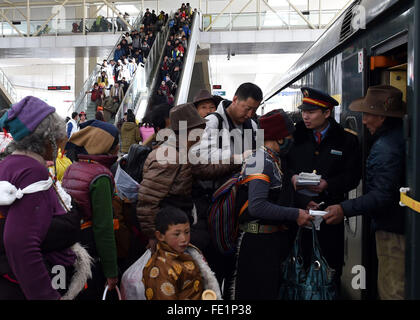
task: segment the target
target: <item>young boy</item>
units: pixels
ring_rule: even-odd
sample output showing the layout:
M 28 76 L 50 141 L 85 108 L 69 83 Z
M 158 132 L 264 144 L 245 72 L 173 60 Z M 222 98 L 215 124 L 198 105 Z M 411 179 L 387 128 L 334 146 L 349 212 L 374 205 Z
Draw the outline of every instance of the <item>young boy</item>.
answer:
M 155 222 L 156 226 L 156 236 L 158 243 L 155 251 L 147 263 L 143 270 L 143 281 L 145 288 L 146 300 L 201 300 L 204 289 L 211 289 L 216 292 L 217 297 L 220 298 L 220 290 L 218 286 L 217 281 L 198 249 L 190 244 L 190 223 L 187 215 L 180 209 L 173 207 L 164 207 L 157 213 Z

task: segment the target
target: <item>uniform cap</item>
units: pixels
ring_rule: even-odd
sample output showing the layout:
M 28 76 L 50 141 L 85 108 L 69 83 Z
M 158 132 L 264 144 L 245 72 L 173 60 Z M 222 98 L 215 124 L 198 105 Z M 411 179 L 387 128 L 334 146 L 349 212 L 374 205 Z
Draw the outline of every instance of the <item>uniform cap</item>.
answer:
M 298 108 L 303 111 L 319 109 L 324 110 L 331 109 L 339 104 L 337 101 L 328 94 L 319 90 L 307 87 L 302 87 L 301 90 L 303 95 L 302 104 Z

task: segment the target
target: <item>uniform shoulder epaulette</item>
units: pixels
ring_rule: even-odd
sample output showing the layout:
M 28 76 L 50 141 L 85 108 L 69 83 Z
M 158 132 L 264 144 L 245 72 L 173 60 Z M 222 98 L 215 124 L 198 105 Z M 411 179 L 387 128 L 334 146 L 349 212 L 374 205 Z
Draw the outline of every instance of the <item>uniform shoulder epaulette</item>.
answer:
M 356 136 L 358 136 L 358 133 L 348 128 L 344 128 L 345 131 L 350 133 Z

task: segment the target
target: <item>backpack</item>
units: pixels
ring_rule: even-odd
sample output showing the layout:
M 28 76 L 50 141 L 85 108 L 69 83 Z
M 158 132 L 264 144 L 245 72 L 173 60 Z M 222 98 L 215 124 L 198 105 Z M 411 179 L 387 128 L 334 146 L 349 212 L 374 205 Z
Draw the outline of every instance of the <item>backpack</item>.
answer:
M 122 199 L 117 195 L 114 195 L 112 202 L 114 214 L 119 221 L 120 228 L 116 232 L 115 236 L 116 238 L 118 257 L 120 258 L 127 259 L 127 264 L 128 266 L 139 258 L 143 253 L 147 244 L 148 239 L 142 234 L 139 223 L 136 216 L 136 201 L 130 200 L 126 198 Z M 119 166 L 125 174 L 127 174 L 138 183 L 142 182 L 143 174 L 143 167 L 146 159 L 152 149 L 148 147 L 137 144 L 131 145 L 127 156 L 122 158 L 112 166 L 111 171 L 115 177 Z M 116 179 L 116 185 L 117 193 L 119 187 Z
M 252 139 L 253 137 L 252 145 L 252 149 L 256 149 L 256 132 L 253 127 L 252 125 L 252 121 L 253 120 L 249 119 L 243 123 L 243 130 L 247 129 L 251 129 L 252 131 Z M 215 115 L 218 120 L 218 127 L 219 133 L 223 128 L 223 122 L 224 120 L 222 116 L 218 112 L 214 112 L 209 114 L 210 115 Z M 222 147 L 222 136 L 219 136 L 218 147 L 220 150 Z M 228 120 L 229 128 L 229 133 L 233 128 L 233 127 L 229 118 L 227 116 Z M 227 103 L 229 104 L 225 105 L 223 101 L 223 106 L 225 110 L 229 106 L 231 102 L 227 100 L 223 100 L 228 102 Z
M 240 173 L 236 173 L 215 191 L 212 198 L 212 202 L 209 208 L 208 221 L 209 232 L 212 241 L 220 253 L 227 255 L 235 252 L 238 235 L 239 218 L 248 207 L 248 200 L 238 197 L 239 189 L 241 186 L 255 179 L 258 179 L 270 182 L 270 180 L 268 176 L 264 174 L 252 174 L 247 176 L 243 175 L 244 169 Z

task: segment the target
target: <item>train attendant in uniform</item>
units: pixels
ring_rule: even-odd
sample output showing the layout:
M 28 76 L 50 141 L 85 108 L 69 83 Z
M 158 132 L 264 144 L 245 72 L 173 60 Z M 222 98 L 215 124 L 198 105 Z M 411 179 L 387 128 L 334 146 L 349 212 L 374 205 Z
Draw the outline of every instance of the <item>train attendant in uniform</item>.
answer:
M 292 171 L 292 181 L 295 191 L 297 204 L 300 208 L 309 209 L 324 209 L 318 205 L 323 203 L 327 206 L 339 203 L 345 200 L 349 191 L 357 187 L 361 177 L 361 154 L 357 137 L 353 134 L 346 131 L 332 116 L 334 106 L 338 106 L 338 102 L 326 93 L 309 87 L 302 87 L 303 99 L 300 108 L 303 120 L 297 123 L 294 135 L 294 145 L 289 154 L 288 160 Z M 340 279 L 344 262 L 344 222 L 334 225 L 329 225 L 322 223 L 317 234 L 322 252 L 330 267 L 335 269 L 335 277 L 338 294 L 340 286 Z M 315 186 L 307 186 L 303 187 L 297 185 L 297 175 L 302 172 L 311 173 L 315 170 L 321 177 L 320 183 Z M 312 247 L 312 238 L 310 230 L 304 229 L 302 243 L 305 258 L 309 260 Z
M 345 201 L 327 208 L 328 214 L 324 216 L 326 223 L 331 225 L 342 223 L 344 216 L 348 217 L 365 214 L 372 218 L 375 233 L 378 262 L 378 292 L 381 300 L 404 300 L 405 247 L 404 229 L 405 219 L 404 208 L 399 206 L 399 188 L 405 185 L 405 143 L 403 133 L 402 117 L 405 113 L 405 104 L 402 100 L 402 92 L 395 87 L 380 85 L 369 88 L 365 97 L 354 101 L 349 106 L 350 110 L 363 112 L 363 122 L 375 140 L 369 153 L 366 163 L 366 193 L 362 196 L 355 199 Z
M 304 210 L 290 207 L 291 201 L 287 187 L 291 185 L 285 182 L 284 168 L 281 159 L 285 157 L 293 143 L 292 133 L 295 129 L 291 120 L 283 109 L 271 111 L 259 119 L 260 128 L 264 130 L 264 144 L 251 159 L 260 159 L 264 161 L 261 174 L 256 172 L 246 177 L 255 178 L 247 183 L 248 188 L 241 188 L 239 196 L 248 199 L 248 203 L 240 217 L 240 229 L 242 233 L 238 246 L 238 261 L 236 267 L 235 292 L 235 299 L 240 300 L 254 299 L 271 300 L 277 299 L 281 283 L 281 275 L 279 271 L 282 263 L 289 253 L 291 246 L 289 228 L 290 224 L 302 226 L 310 225 L 310 221 L 314 219 Z M 245 173 L 253 169 L 255 164 L 248 160 Z M 245 190 L 247 195 L 241 195 Z

